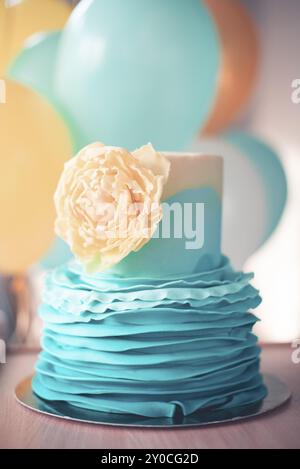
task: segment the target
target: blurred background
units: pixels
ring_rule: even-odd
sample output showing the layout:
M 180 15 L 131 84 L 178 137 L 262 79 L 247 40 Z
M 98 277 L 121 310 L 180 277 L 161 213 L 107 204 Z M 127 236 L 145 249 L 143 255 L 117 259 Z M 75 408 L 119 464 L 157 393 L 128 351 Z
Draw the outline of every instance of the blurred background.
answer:
M 64 162 L 83 146 L 95 140 L 132 149 L 150 140 L 159 150 L 198 151 L 224 156 L 225 166 L 223 233 L 223 252 L 230 256 L 236 267 L 255 271 L 255 285 L 261 290 L 264 301 L 258 312 L 262 320 L 256 329 L 261 342 L 289 342 L 300 337 L 300 183 L 300 133 L 298 127 L 300 115 L 300 67 L 299 42 L 300 2 L 295 0 L 157 0 L 83 0 L 79 2 L 63 0 L 0 0 L 0 215 L 0 337 L 10 340 L 11 346 L 37 346 L 40 326 L 36 318 L 36 306 L 39 300 L 41 272 L 65 262 L 71 255 L 66 245 L 55 237 L 53 232 L 54 214 L 52 195 Z

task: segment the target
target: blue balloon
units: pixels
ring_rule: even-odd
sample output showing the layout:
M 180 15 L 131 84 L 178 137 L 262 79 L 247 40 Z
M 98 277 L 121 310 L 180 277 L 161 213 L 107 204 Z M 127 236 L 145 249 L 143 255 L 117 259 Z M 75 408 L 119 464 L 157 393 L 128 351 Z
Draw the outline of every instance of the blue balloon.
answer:
M 49 250 L 39 263 L 44 269 L 51 269 L 59 266 L 70 260 L 73 256 L 68 246 L 64 241 L 57 237 L 54 241 L 52 245 Z
M 56 70 L 56 63 L 61 37 L 61 31 L 53 31 L 55 32 L 36 33 L 27 40 L 23 48 L 10 66 L 7 73 L 9 77 L 27 86 L 44 96 L 56 109 L 64 120 L 70 132 L 73 143 L 73 149 L 75 152 L 81 148 L 84 138 L 75 123 L 57 97 L 54 88 L 54 78 Z
M 225 133 L 222 137 L 237 148 L 247 156 L 254 166 L 261 177 L 266 191 L 266 199 L 268 210 L 268 219 L 266 223 L 266 229 L 261 245 L 269 238 L 276 228 L 282 216 L 286 203 L 288 190 L 285 172 L 279 157 L 271 147 L 258 138 L 243 132 L 238 131 Z
M 53 87 L 54 81 L 55 66 L 56 62 L 58 48 L 61 37 L 61 31 L 54 31 L 56 32 L 37 33 L 30 37 L 25 43 L 24 47 L 9 67 L 8 72 L 8 76 L 39 92 L 51 101 L 55 101 L 55 96 Z
M 74 10 L 63 33 L 57 66 L 56 91 L 63 104 L 78 124 L 86 137 L 83 144 L 99 140 L 112 145 L 118 145 L 133 149 L 150 141 L 157 148 L 163 150 L 179 150 L 184 148 L 205 123 L 215 98 L 220 64 L 220 44 L 215 24 L 202 0 L 82 0 Z

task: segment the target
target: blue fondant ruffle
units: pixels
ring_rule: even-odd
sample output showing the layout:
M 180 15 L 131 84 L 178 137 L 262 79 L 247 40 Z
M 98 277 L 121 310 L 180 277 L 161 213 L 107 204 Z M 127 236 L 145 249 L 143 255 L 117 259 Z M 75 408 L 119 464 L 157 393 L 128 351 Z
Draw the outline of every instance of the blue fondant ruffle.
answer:
M 42 342 L 43 350 L 39 358 L 33 383 L 33 390 L 41 397 L 48 400 L 66 401 L 76 406 L 98 411 L 134 414 L 149 417 L 171 417 L 179 410 L 185 415 L 208 408 L 229 408 L 256 402 L 264 398 L 266 391 L 259 373 L 259 349 L 251 329 L 258 319 L 248 310 L 255 308 L 261 301 L 257 290 L 250 285 L 251 275 L 233 271 L 228 260 L 223 258 L 219 268 L 206 272 L 162 278 L 127 278 L 109 274 L 88 275 L 75 263 L 59 268 L 48 275 L 43 303 L 40 312 L 45 324 Z

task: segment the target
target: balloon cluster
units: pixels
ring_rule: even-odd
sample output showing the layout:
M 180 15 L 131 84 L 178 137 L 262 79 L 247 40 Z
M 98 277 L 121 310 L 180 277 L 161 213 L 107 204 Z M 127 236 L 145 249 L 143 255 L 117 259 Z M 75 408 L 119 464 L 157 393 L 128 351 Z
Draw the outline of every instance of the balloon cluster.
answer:
M 25 269 L 41 256 L 53 238 L 53 219 L 52 192 L 64 161 L 74 152 L 95 140 L 132 149 L 149 141 L 162 150 L 184 150 L 199 132 L 206 136 L 222 131 L 232 122 L 251 94 L 258 68 L 259 50 L 255 28 L 249 16 L 238 0 L 123 0 L 83 0 L 71 11 L 75 3 L 61 0 L 20 0 L 16 2 L 0 0 L 0 71 L 7 85 L 7 103 L 0 107 L 0 125 L 6 136 L 0 143 L 0 181 L 1 187 L 0 210 L 2 221 L 0 236 L 0 271 L 14 272 Z M 265 239 L 277 222 L 282 211 L 285 194 L 283 189 L 278 211 L 258 236 L 257 232 L 245 251 L 247 255 Z M 46 266 L 53 266 L 70 255 L 65 246 L 56 240 L 43 262 Z M 263 176 L 261 198 L 268 197 L 268 208 L 273 195 L 267 172 L 279 161 L 273 152 Z M 238 167 L 242 160 L 251 160 L 248 145 L 242 150 L 243 158 L 238 157 L 238 142 L 233 141 L 232 159 Z M 248 169 L 258 181 L 261 167 L 257 165 Z M 235 166 L 230 163 L 226 171 L 228 182 L 237 173 L 229 169 Z M 237 192 L 230 195 L 240 199 L 243 188 L 233 184 Z M 233 221 L 228 214 L 225 218 L 225 229 Z M 218 147 L 218 152 L 224 155 L 223 140 Z M 279 172 L 282 186 L 284 179 L 283 172 Z M 264 212 L 261 217 L 269 220 L 269 215 Z M 258 199 L 251 208 L 261 203 Z M 266 155 L 260 146 L 262 158 Z
M 72 154 L 72 147 L 70 133 L 62 117 L 45 99 L 32 88 L 23 85 L 21 79 L 18 83 L 8 78 L 7 70 L 16 55 L 20 53 L 26 39 L 35 32 L 59 29 L 63 27 L 71 12 L 70 6 L 58 0 L 26 0 L 15 2 L 0 0 L 0 75 L 1 81 L 0 126 L 1 130 L 0 149 L 0 209 L 1 219 L 0 242 L 0 272 L 7 274 L 21 273 L 43 256 L 53 241 L 54 209 L 52 199 L 55 188 L 64 163 Z

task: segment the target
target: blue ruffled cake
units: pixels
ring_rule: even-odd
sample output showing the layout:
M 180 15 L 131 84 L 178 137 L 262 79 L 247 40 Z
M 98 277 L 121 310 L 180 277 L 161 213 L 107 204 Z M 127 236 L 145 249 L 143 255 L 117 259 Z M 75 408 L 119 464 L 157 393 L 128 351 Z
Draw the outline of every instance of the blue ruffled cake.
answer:
M 262 302 L 258 292 L 250 283 L 253 275 L 235 271 L 227 258 L 221 255 L 220 241 L 222 176 L 222 162 L 221 158 L 196 155 L 166 155 L 172 165 L 163 200 L 184 205 L 188 201 L 205 204 L 204 242 L 201 248 L 194 250 L 185 250 L 186 239 L 175 237 L 168 239 L 154 237 L 143 247 L 109 269 L 99 273 L 87 273 L 79 262 L 73 261 L 48 273 L 40 314 L 45 324 L 42 341 L 42 351 L 36 366 L 33 389 L 40 398 L 49 402 L 61 401 L 75 407 L 100 412 L 156 418 L 172 418 L 176 415 L 188 416 L 197 412 L 234 409 L 261 402 L 267 394 L 259 369 L 260 351 L 252 329 L 257 319 L 251 311 Z

